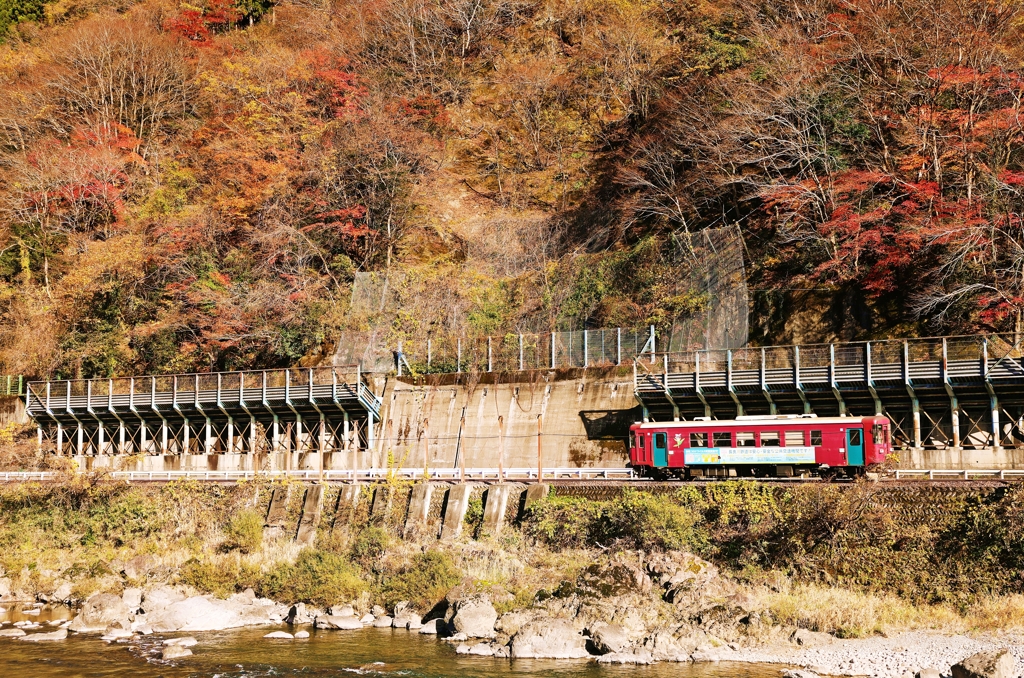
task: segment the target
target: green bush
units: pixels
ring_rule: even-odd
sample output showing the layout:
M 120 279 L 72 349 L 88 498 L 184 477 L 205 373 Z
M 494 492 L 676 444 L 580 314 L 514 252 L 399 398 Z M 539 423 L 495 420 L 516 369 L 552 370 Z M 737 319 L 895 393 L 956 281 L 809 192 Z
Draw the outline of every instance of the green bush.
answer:
M 484 506 L 482 496 L 473 497 L 468 501 L 464 521 L 465 528 L 469 534 L 474 535 L 482 524 L 484 515 Z
M 219 597 L 225 598 L 234 593 L 250 588 L 259 589 L 261 585 L 261 574 L 257 568 L 240 565 L 236 562 L 227 562 L 213 563 L 196 559 L 190 559 L 180 568 L 178 574 L 178 582 L 195 588 L 200 591 L 207 592 Z
M 360 531 L 355 538 L 350 549 L 350 553 L 352 560 L 359 564 L 365 571 L 379 571 L 381 563 L 392 540 L 387 531 L 381 527 L 371 526 Z
M 45 17 L 44 0 L 0 0 L 0 44 L 4 41 L 10 27 L 22 21 L 39 21 Z
M 697 511 L 668 498 L 626 488 L 619 498 L 612 502 L 604 514 L 601 525 L 605 540 L 609 542 L 623 542 L 629 547 L 642 549 L 685 550 L 697 553 L 705 552 L 707 545 L 707 536 L 701 525 L 702 517 Z
M 444 598 L 448 591 L 461 581 L 461 575 L 448 554 L 438 551 L 433 550 L 415 555 L 410 562 L 393 575 L 384 577 L 381 588 L 381 596 L 385 606 L 391 608 L 400 601 L 411 601 L 420 611 L 425 611 Z
M 368 588 L 358 571 L 349 560 L 342 555 L 334 552 L 314 549 L 304 549 L 294 564 L 282 564 L 266 575 L 256 590 L 262 595 L 283 602 L 305 602 L 323 606 L 349 601 L 357 597 Z
M 229 522 L 225 529 L 227 539 L 225 546 L 230 549 L 236 549 L 243 553 L 253 553 L 259 551 L 262 545 L 264 522 L 261 515 L 251 510 L 243 510 L 234 516 Z
M 526 533 L 546 543 L 563 547 L 582 547 L 588 545 L 598 531 L 604 508 L 603 503 L 591 501 L 585 498 L 552 496 L 532 504 L 527 510 L 523 520 L 523 528 Z

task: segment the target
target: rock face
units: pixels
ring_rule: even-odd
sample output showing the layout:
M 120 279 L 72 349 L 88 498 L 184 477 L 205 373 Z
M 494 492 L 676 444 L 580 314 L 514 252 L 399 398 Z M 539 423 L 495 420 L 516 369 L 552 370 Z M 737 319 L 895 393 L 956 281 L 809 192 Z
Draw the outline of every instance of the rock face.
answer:
M 628 644 L 629 640 L 627 633 L 620 625 L 614 624 L 607 624 L 599 626 L 593 630 L 591 636 L 594 647 L 600 654 L 617 653 L 621 652 Z
M 497 612 L 487 597 L 482 595 L 474 595 L 454 602 L 449 612 L 449 626 L 453 633 L 458 634 L 462 633 L 471 638 L 491 638 L 495 636 L 494 627 L 498 617 Z
M 185 599 L 184 594 L 168 586 L 162 585 L 158 585 L 145 590 L 143 594 L 142 608 L 147 613 L 161 610 L 175 603 Z
M 526 624 L 516 633 L 511 642 L 511 658 L 547 658 L 564 659 L 589 657 L 584 638 L 572 625 L 569 621 L 561 619 L 537 619 Z
M 1013 678 L 1017 675 L 1016 668 L 1016 660 L 1007 647 L 996 650 L 984 651 L 967 658 L 952 667 L 952 678 Z
M 81 632 L 102 632 L 112 625 L 130 629 L 129 615 L 130 611 L 121 598 L 113 594 L 98 594 L 89 598 L 84 604 L 80 613 L 71 623 L 69 627 L 72 631 Z
M 257 603 L 247 604 L 240 600 L 220 600 L 206 596 L 195 596 L 172 604 L 160 610 L 147 614 L 148 625 L 157 633 L 183 631 L 211 631 L 267 623 L 273 608 Z
M 130 579 L 139 579 L 143 578 L 153 570 L 156 564 L 155 557 L 145 554 L 136 556 L 129 560 L 124 566 L 123 571 L 126 577 Z

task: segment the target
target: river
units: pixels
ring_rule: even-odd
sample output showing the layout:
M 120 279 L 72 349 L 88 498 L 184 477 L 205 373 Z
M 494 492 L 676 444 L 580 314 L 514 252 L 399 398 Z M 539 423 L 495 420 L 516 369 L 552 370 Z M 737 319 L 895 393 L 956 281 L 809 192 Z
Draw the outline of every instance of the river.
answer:
M 107 643 L 94 636 L 70 635 L 66 641 L 35 643 L 0 637 L 0 676 L 27 676 L 33 678 L 98 678 L 130 675 L 136 678 L 254 678 L 292 676 L 304 678 L 365 675 L 374 678 L 500 678 L 511 675 L 547 678 L 779 678 L 780 667 L 739 664 L 660 664 L 642 667 L 607 667 L 584 661 L 516 660 L 458 656 L 451 645 L 426 636 L 401 630 L 367 628 L 360 631 L 312 631 L 309 640 L 269 640 L 262 637 L 272 629 L 263 627 L 219 632 L 189 634 L 199 640 L 192 657 L 166 662 L 159 659 L 160 636 L 150 636 L 124 643 Z M 0 616 L 0 620 L 41 619 L 61 618 L 71 615 L 65 607 L 28 618 L 14 611 Z

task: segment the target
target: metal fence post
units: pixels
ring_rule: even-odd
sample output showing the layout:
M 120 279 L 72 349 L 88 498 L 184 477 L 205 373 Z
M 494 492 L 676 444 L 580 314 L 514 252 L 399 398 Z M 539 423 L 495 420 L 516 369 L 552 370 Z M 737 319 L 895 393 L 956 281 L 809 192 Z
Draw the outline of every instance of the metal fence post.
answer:
M 654 364 L 656 357 L 656 343 L 655 326 L 652 324 L 650 327 L 650 334 L 651 356 L 651 363 Z
M 616 354 L 616 363 L 617 365 L 621 364 L 621 327 L 616 329 L 617 333 Z
M 586 329 L 582 330 L 583 338 L 583 367 L 585 368 L 589 366 L 588 336 L 588 333 Z
M 487 338 L 487 358 L 488 366 L 487 371 L 490 372 L 493 370 L 492 355 L 492 340 L 489 335 Z
M 431 367 L 432 357 L 432 343 L 430 337 L 427 340 L 427 371 L 429 372 Z
M 522 371 L 524 370 L 524 354 L 523 335 L 521 332 L 518 337 L 519 341 L 519 370 Z
M 550 366 L 553 370 L 556 366 L 556 358 L 555 337 L 556 333 L 553 331 L 551 334 L 551 364 Z
M 461 373 L 461 365 L 462 345 L 461 338 L 457 338 L 457 373 Z

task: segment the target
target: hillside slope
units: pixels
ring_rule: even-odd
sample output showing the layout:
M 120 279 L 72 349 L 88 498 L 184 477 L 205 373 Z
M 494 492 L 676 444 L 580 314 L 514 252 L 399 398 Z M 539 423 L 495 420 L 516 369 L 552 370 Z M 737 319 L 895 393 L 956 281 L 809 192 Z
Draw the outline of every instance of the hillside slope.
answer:
M 312 363 L 324 359 L 340 331 L 380 326 L 394 337 L 670 323 L 705 308 L 709 300 L 690 286 L 693 238 L 704 228 L 738 225 L 745 237 L 754 342 L 770 343 L 1020 328 L 1024 278 L 1021 38 L 1024 3 L 1014 0 L 888 2 L 880 0 L 567 0 L 302 0 L 206 0 L 199 6 L 162 0 L 2 1 L 0 11 L 0 221 L 0 372 L 76 376 Z M 357 271 L 370 271 L 389 282 L 385 305 L 353 310 L 350 300 Z

